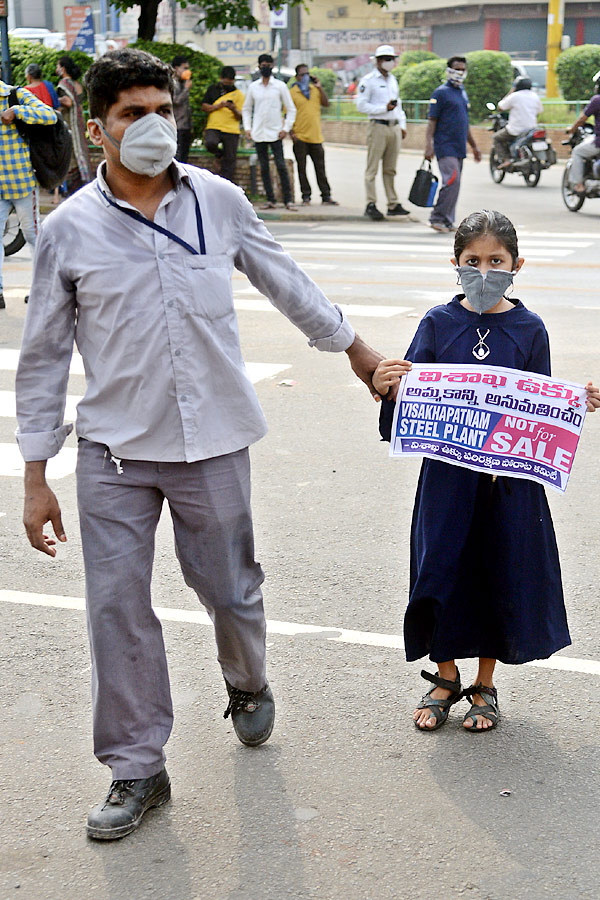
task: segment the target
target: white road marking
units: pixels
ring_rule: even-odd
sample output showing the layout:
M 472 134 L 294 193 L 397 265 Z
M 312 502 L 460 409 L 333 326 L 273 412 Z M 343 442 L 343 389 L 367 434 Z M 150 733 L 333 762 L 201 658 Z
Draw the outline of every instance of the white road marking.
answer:
M 47 479 L 59 479 L 75 473 L 77 449 L 63 447 L 58 455 L 48 460 L 46 475 Z M 0 476 L 17 477 L 22 477 L 24 473 L 24 463 L 17 444 L 0 443 Z
M 15 391 L 0 391 L 0 417 L 16 417 Z M 65 413 L 64 417 L 65 421 L 75 421 L 76 417 L 76 406 L 83 397 L 74 395 L 67 395 Z
M 346 315 L 352 317 L 376 317 L 387 318 L 411 311 L 414 307 L 400 306 L 366 305 L 356 304 L 346 304 L 342 303 L 338 304 Z M 235 308 L 241 311 L 272 312 L 279 312 L 267 299 L 253 298 L 241 298 L 235 297 Z
M 246 362 L 245 364 L 247 373 L 252 383 L 254 384 L 261 380 L 271 377 L 292 367 L 288 364 L 256 363 Z
M 9 371 L 17 371 L 20 349 L 5 348 L 0 348 L 0 370 Z M 83 362 L 81 357 L 78 353 L 74 353 L 70 365 L 70 374 L 84 375 L 84 371 Z
M 379 255 L 386 253 L 397 254 L 401 253 L 418 256 L 425 254 L 441 254 L 445 256 L 452 251 L 452 244 L 416 242 L 412 243 L 383 243 L 363 245 L 357 244 L 351 247 L 348 242 L 331 242 L 321 241 L 315 243 L 304 242 L 296 244 L 287 244 L 285 248 L 291 255 L 297 255 L 323 253 L 335 251 L 336 254 L 351 254 L 355 257 L 361 249 L 371 254 L 375 252 Z M 571 255 L 575 250 L 550 246 L 546 243 L 543 247 L 519 246 L 524 255 L 537 259 L 540 254 L 547 254 L 551 248 L 553 257 L 565 257 Z
M 267 620 L 267 633 L 290 637 L 309 635 L 321 635 L 324 639 L 335 643 L 377 647 L 386 649 L 403 650 L 404 644 L 401 635 L 354 630 L 329 626 L 296 623 L 274 620 Z M 32 606 L 79 611 L 85 611 L 85 600 L 82 598 L 8 590 L 0 590 L 0 602 Z M 532 667 L 593 675 L 600 675 L 600 661 L 574 658 L 554 655 L 551 659 L 535 661 L 525 664 Z M 208 626 L 212 625 L 210 618 L 203 609 L 194 610 L 154 607 L 154 611 L 161 620 L 204 625 Z

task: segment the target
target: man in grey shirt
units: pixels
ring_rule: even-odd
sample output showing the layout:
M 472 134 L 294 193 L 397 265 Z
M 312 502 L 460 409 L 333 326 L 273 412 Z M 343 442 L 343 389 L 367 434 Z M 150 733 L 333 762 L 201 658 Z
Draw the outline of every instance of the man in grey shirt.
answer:
M 25 461 L 25 527 L 32 546 L 53 557 L 56 541 L 42 532 L 49 520 L 58 541 L 66 541 L 58 501 L 45 481 L 45 462 L 59 451 L 72 426 L 62 423 L 74 340 L 83 358 L 88 388 L 78 407 L 76 429 L 79 440 L 77 485 L 92 663 L 94 750 L 98 760 L 111 767 L 113 780 L 107 798 L 88 815 L 88 835 L 109 841 L 134 831 L 146 810 L 169 800 L 170 786 L 163 749 L 172 727 L 172 708 L 161 626 L 151 608 L 150 585 L 155 531 L 165 497 L 169 503 L 182 573 L 213 619 L 219 659 L 229 696 L 228 710 L 240 741 L 254 746 L 268 739 L 274 722 L 274 700 L 266 679 L 262 570 L 254 558 L 248 446 L 266 433 L 265 421 L 241 356 L 231 285 L 233 267 L 238 269 L 321 350 L 347 352 L 353 369 L 372 389 L 371 376 L 380 357 L 359 339 L 342 314 L 272 238 L 238 187 L 205 171 L 172 162 L 176 144 L 169 67 L 143 51 L 125 49 L 106 54 L 91 67 L 86 78 L 90 108 L 89 135 L 106 155 L 96 179 L 59 207 L 41 228 L 17 379 L 18 442 Z

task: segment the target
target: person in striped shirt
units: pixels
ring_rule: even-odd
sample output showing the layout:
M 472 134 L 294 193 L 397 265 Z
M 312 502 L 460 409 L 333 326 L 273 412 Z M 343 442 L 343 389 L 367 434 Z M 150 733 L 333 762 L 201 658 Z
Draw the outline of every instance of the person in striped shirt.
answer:
M 0 309 L 5 308 L 2 274 L 4 251 L 2 240 L 7 219 L 14 206 L 22 232 L 33 253 L 38 229 L 38 208 L 36 183 L 31 163 L 28 145 L 18 132 L 15 123 L 16 119 L 28 124 L 52 124 L 56 122 L 56 113 L 25 88 L 16 88 L 18 104 L 10 107 L 10 94 L 13 87 L 0 80 Z

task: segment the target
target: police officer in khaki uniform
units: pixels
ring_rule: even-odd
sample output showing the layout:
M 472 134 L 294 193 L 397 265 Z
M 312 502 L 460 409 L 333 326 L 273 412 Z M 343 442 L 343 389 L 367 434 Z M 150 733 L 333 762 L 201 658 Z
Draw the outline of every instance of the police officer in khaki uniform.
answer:
M 404 216 L 410 214 L 398 201 L 394 185 L 397 158 L 401 145 L 402 138 L 406 137 L 406 117 L 401 104 L 397 79 L 391 72 L 396 63 L 397 54 L 391 45 L 380 45 L 375 52 L 376 68 L 361 79 L 356 97 L 357 109 L 369 116 L 367 139 L 367 162 L 365 174 L 365 184 L 367 204 L 364 214 L 374 220 L 381 220 L 385 217 L 376 206 L 376 190 L 375 183 L 380 161 L 382 165 L 382 174 L 388 209 L 387 216 Z

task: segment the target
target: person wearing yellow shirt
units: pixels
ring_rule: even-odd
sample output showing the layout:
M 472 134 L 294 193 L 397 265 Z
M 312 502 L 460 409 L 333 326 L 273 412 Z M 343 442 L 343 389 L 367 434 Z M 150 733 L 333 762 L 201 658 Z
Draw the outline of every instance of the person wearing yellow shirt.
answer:
M 206 150 L 221 160 L 220 176 L 234 183 L 237 151 L 240 133 L 241 111 L 245 97 L 243 93 L 235 87 L 235 68 L 226 65 L 221 71 L 219 82 L 210 86 L 205 93 L 202 104 L 202 109 L 209 114 L 203 140 Z
M 298 64 L 296 68 L 296 80 L 289 89 L 296 109 L 296 116 L 291 134 L 293 142 L 293 150 L 297 163 L 303 206 L 311 203 L 311 187 L 306 171 L 307 155 L 312 159 L 318 186 L 321 193 L 323 205 L 339 205 L 331 197 L 331 190 L 325 173 L 325 158 L 321 125 L 321 107 L 329 107 L 329 100 L 319 80 L 310 75 L 307 64 Z

